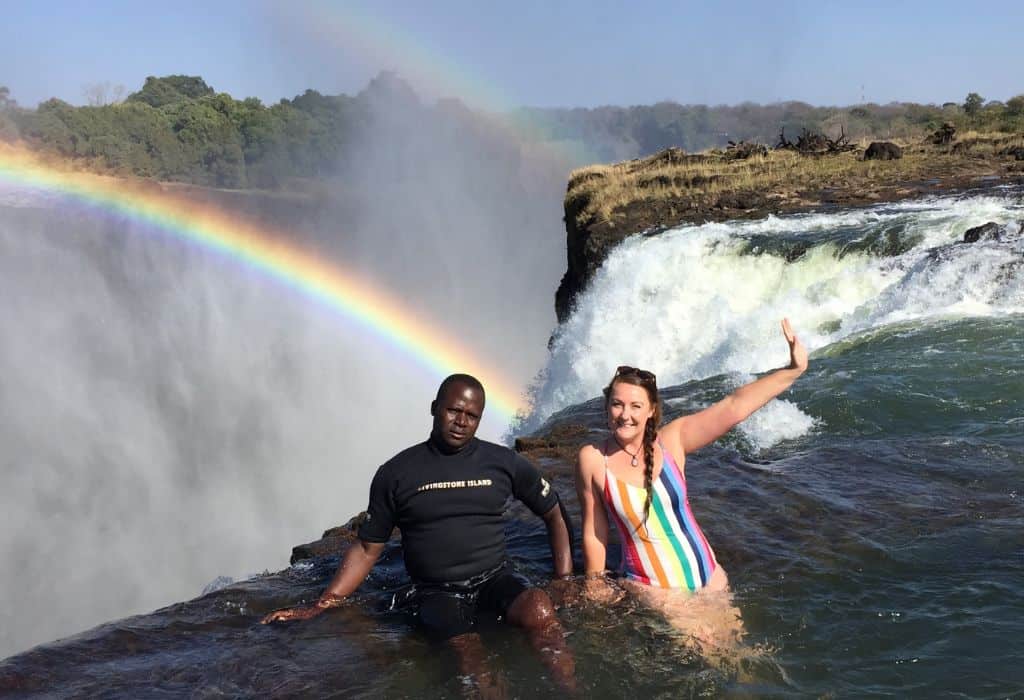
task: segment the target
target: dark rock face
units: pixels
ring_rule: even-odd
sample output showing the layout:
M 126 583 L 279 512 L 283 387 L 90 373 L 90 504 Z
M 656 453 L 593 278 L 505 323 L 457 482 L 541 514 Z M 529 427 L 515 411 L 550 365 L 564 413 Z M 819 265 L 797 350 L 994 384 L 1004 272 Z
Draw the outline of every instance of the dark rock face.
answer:
M 969 229 L 964 234 L 963 242 L 968 243 L 973 243 L 982 240 L 1001 240 L 1002 236 L 1002 229 L 999 224 L 992 222 L 988 222 L 980 226 Z
M 324 532 L 320 540 L 293 547 L 289 563 L 293 565 L 300 561 L 321 557 L 338 555 L 344 552 L 357 538 L 356 534 L 359 526 L 365 518 L 365 512 L 350 519 L 346 524 L 332 528 Z
M 514 447 L 517 452 L 522 453 L 535 460 L 540 458 L 559 459 L 568 464 L 574 463 L 579 448 L 586 442 L 590 432 L 585 425 L 573 423 L 559 424 L 552 428 L 550 432 L 541 436 L 519 437 L 515 439 Z
M 577 215 L 587 204 L 587 200 L 575 199 L 567 199 L 565 205 L 565 221 L 567 233 L 567 269 L 556 292 L 555 304 L 558 323 L 563 323 L 569 316 L 577 295 L 584 289 L 612 248 L 632 232 L 617 228 L 609 222 L 604 221 L 592 222 L 581 226 L 577 226 Z
M 717 200 L 716 207 L 720 209 L 750 210 L 759 208 L 764 206 L 767 201 L 764 195 L 755 191 L 740 191 L 724 193 Z
M 865 151 L 864 156 L 864 160 L 893 160 L 902 158 L 902 149 L 896 144 L 889 142 L 872 142 Z

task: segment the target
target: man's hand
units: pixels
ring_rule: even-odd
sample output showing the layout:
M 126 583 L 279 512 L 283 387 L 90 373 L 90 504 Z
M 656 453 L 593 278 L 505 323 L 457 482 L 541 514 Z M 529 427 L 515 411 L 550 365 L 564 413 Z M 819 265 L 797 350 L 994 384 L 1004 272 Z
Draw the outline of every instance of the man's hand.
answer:
M 317 616 L 323 612 L 325 609 L 315 605 L 311 606 L 300 606 L 274 611 L 270 613 L 261 619 L 261 624 L 267 624 L 275 622 L 280 622 L 292 620 L 306 620 Z

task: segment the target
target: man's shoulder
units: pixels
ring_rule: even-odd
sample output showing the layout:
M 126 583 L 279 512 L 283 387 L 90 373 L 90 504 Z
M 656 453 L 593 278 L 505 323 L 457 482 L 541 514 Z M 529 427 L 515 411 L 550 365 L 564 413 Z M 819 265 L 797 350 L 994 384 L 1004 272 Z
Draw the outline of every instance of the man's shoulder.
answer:
M 477 445 L 477 452 L 481 457 L 491 461 L 498 461 L 504 463 L 510 463 L 518 459 L 526 459 L 509 447 L 499 444 L 480 439 L 476 439 Z
M 426 441 L 409 446 L 397 453 L 384 463 L 380 469 L 389 471 L 400 468 L 409 464 L 414 464 L 422 461 L 424 457 L 430 454 L 430 450 Z

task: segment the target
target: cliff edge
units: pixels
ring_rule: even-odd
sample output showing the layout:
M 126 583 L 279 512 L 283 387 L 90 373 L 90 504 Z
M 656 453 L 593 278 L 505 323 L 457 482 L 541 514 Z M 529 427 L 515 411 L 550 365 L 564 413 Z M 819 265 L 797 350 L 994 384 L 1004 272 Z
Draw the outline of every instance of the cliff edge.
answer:
M 852 145 L 820 137 L 792 144 L 783 138 L 773 151 L 760 144 L 733 144 L 728 148 L 689 154 L 672 147 L 645 159 L 584 167 L 571 173 L 564 202 L 564 218 L 567 234 L 567 270 L 556 293 L 556 311 L 559 324 L 567 320 L 579 295 L 612 249 L 625 238 L 641 232 L 655 234 L 678 225 L 751 218 L 894 201 L 947 192 L 1024 182 L 1024 133 L 964 134 L 958 138 L 945 127 L 921 143 L 899 145 L 886 142 Z

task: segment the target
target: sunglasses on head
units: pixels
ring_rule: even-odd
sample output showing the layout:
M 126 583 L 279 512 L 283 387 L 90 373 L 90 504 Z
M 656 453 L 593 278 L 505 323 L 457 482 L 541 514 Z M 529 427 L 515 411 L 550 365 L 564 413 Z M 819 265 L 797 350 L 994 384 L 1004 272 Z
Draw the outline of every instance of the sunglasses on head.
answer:
M 656 378 L 655 374 L 649 371 L 630 366 L 623 365 L 618 367 L 616 370 L 615 377 L 617 378 L 624 375 L 635 375 L 642 380 L 656 382 Z

